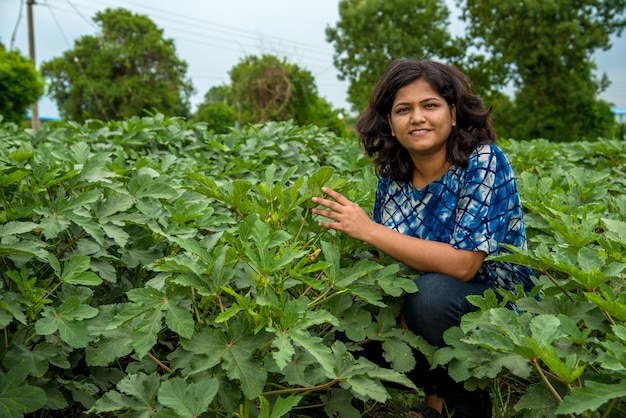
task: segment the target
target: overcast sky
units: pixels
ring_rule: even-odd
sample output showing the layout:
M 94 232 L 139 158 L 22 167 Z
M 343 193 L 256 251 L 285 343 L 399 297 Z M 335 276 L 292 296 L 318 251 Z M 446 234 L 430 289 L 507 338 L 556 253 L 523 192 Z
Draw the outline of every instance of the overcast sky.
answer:
M 97 29 L 92 19 L 96 12 L 108 8 L 124 7 L 135 13 L 147 15 L 164 33 L 165 37 L 174 39 L 178 56 L 188 63 L 188 74 L 196 90 L 191 102 L 194 109 L 210 87 L 230 82 L 228 72 L 246 55 L 273 54 L 310 71 L 315 78 L 319 93 L 335 107 L 350 108 L 346 101 L 347 83 L 337 79 L 337 72 L 332 63 L 333 47 L 326 41 L 325 28 L 337 24 L 339 0 L 132 0 L 36 0 L 34 12 L 35 56 L 38 68 L 41 63 L 60 56 L 66 51 L 73 48 L 75 40 L 84 35 L 94 35 Z M 621 108 L 626 108 L 626 33 L 615 39 L 611 51 L 595 54 L 599 72 L 607 74 L 613 85 L 600 97 Z M 28 57 L 27 0 L 0 0 L 0 41 L 8 48 L 17 48 Z M 40 117 L 58 117 L 56 106 L 50 99 L 42 98 L 39 104 Z M 447 4 L 452 10 L 452 32 L 461 31 L 462 25 L 455 21 L 457 14 L 452 0 Z

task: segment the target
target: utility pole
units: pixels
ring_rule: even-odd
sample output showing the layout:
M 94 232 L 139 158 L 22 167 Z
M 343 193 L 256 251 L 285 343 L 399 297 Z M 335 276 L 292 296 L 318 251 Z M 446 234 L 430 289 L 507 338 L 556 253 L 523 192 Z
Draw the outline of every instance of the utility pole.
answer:
M 28 0 L 27 4 L 28 6 L 28 24 L 29 42 L 29 46 L 30 58 L 32 62 L 34 67 L 36 68 L 35 52 L 34 35 L 33 5 L 35 4 L 35 0 Z M 38 103 L 36 100 L 32 107 L 31 114 L 31 127 L 34 129 L 40 129 L 40 124 L 38 108 Z

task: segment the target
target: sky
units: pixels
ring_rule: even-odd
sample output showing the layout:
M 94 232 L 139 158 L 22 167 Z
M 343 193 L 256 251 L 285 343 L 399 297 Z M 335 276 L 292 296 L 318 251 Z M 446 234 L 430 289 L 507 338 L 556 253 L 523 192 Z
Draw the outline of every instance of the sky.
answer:
M 177 56 L 188 63 L 188 76 L 192 81 L 196 91 L 191 100 L 193 110 L 202 101 L 205 94 L 211 87 L 230 83 L 228 72 L 247 55 L 271 54 L 310 71 L 315 78 L 319 94 L 337 108 L 350 109 L 346 100 L 348 83 L 337 78 L 338 73 L 332 62 L 333 46 L 326 41 L 325 28 L 336 25 L 339 19 L 338 8 L 339 0 L 97 0 L 35 0 L 33 11 L 34 22 L 35 58 L 37 69 L 44 62 L 61 56 L 65 51 L 73 49 L 75 40 L 85 35 L 95 35 L 98 29 L 92 19 L 96 12 L 109 8 L 122 7 L 138 14 L 147 15 L 164 32 L 164 36 L 174 40 Z M 626 32 L 620 38 L 614 37 L 610 51 L 596 53 L 594 57 L 598 68 L 598 74 L 606 73 L 613 85 L 599 97 L 619 108 L 626 108 Z M 27 8 L 27 0 L 0 0 L 0 41 L 8 48 L 19 49 L 24 56 L 29 56 Z M 39 117 L 58 118 L 58 109 L 51 99 L 45 97 L 39 100 Z M 458 13 L 452 0 L 446 0 L 452 16 L 450 29 L 453 34 L 461 34 L 464 26 L 457 19 Z

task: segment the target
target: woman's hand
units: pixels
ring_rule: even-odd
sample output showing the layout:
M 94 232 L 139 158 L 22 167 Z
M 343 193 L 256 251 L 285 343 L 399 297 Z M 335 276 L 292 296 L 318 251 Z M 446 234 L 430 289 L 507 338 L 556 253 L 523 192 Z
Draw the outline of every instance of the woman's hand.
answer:
M 365 237 L 368 230 L 368 225 L 373 222 L 367 214 L 357 205 L 341 194 L 329 188 L 323 187 L 321 191 L 335 200 L 330 200 L 318 197 L 312 198 L 313 202 L 329 209 L 313 209 L 313 213 L 324 217 L 333 220 L 333 222 L 320 222 L 319 225 L 328 228 L 340 231 L 351 237 L 362 241 L 366 241 Z

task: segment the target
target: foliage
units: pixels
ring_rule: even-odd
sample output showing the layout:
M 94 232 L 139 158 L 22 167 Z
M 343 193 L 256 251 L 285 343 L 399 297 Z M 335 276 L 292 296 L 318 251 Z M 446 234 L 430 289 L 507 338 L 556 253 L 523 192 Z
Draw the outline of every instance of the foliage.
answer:
M 471 300 L 480 308 L 445 335 L 450 346 L 435 350 L 396 322 L 403 294 L 415 291 L 414 273 L 389 260 L 373 261 L 363 244 L 319 227 L 311 214 L 311 200 L 323 184 L 337 188 L 369 210 L 377 180 L 356 141 L 343 139 L 313 126 L 297 126 L 292 122 L 270 123 L 215 136 L 202 124 L 157 116 L 114 122 L 66 123 L 31 131 L 9 124 L 0 125 L 0 329 L 4 330 L 0 353 L 0 406 L 3 416 L 75 416 L 85 412 L 107 416 L 265 416 L 371 416 L 376 406 L 404 403 L 412 385 L 402 374 L 413 367 L 411 348 L 421 351 L 435 364 L 448 365 L 453 376 L 472 388 L 497 382 L 498 411 L 505 416 L 620 416 L 626 412 L 624 378 L 626 371 L 626 256 L 626 142 L 602 139 L 594 142 L 551 143 L 546 140 L 502 142 L 517 174 L 525 208 L 530 246 L 527 252 L 514 248 L 500 258 L 532 266 L 538 274 L 534 295 L 506 294 L 500 302 L 492 291 Z M 359 356 L 359 347 L 371 341 L 382 343 L 389 366 L 375 364 Z M 386 388 L 388 380 L 407 388 L 399 392 Z M 392 417 L 403 412 L 389 406 Z
M 543 140 L 523 142 L 510 141 L 506 148 L 517 171 L 525 209 L 530 242 L 528 251 L 511 248 L 512 253 L 497 258 L 531 266 L 537 273 L 537 286 L 533 294 L 504 295 L 504 300 L 499 303 L 493 292 L 471 299 L 480 310 L 464 317 L 460 327 L 449 330 L 445 337 L 450 346 L 434 353 L 434 363 L 448 365 L 454 377 L 470 386 L 483 385 L 495 377 L 514 383 L 518 393 L 512 412 L 532 416 L 582 415 L 587 416 L 621 416 L 625 413 L 626 377 L 626 282 L 626 211 L 624 165 L 626 145 L 623 141 L 609 140 L 556 144 Z M 600 415 L 588 415 L 590 411 Z
M 328 183 L 364 204 L 371 199 L 376 180 L 356 141 L 347 141 L 314 126 L 298 127 L 291 123 L 272 123 L 218 136 L 207 131 L 205 124 L 193 124 L 160 116 L 107 123 L 93 120 L 83 125 L 72 122 L 35 131 L 21 131 L 14 125 L 1 125 L 0 250 L 0 328 L 4 331 L 0 354 L 0 408 L 3 416 L 18 417 L 36 411 L 66 416 L 83 412 L 132 416 L 282 416 L 289 411 L 305 411 L 323 402 L 328 415 L 355 416 L 392 396 L 381 382 L 389 381 L 413 387 L 402 373 L 413 366 L 409 347 L 427 350 L 425 342 L 398 326 L 399 296 L 416 290 L 410 272 L 399 271 L 399 265 L 374 262 L 363 245 L 319 227 L 311 214 L 312 198 Z M 388 369 L 359 357 L 360 346 L 370 340 L 387 342 L 386 356 L 391 365 Z
M 380 75 L 392 60 L 405 57 L 410 58 L 430 58 L 443 60 L 460 55 L 458 47 L 448 31 L 449 19 L 449 11 L 444 1 L 421 0 L 408 2 L 400 0 L 342 0 L 339 4 L 339 13 L 340 19 L 334 27 L 326 27 L 327 40 L 335 47 L 334 64 L 338 70 L 340 79 L 349 81 L 348 102 L 352 104 L 354 110 L 360 113 L 368 102 L 370 93 Z
M 198 121 L 205 122 L 209 130 L 217 134 L 226 133 L 231 129 L 235 127 L 238 122 L 238 116 L 234 107 L 224 102 L 216 101 L 205 101 L 199 105 L 193 117 L 193 120 Z
M 186 78 L 187 64 L 176 56 L 173 40 L 164 38 L 163 33 L 147 16 L 133 14 L 125 9 L 107 9 L 103 12 L 98 12 L 93 20 L 100 28 L 100 34 L 83 36 L 75 42 L 73 49 L 66 51 L 63 55 L 42 64 L 41 72 L 49 81 L 49 94 L 55 100 L 63 118 L 80 122 L 90 119 L 119 120 L 156 111 L 168 115 L 187 116 L 189 112 L 189 99 L 193 91 L 192 83 Z
M 567 141 L 611 135 L 616 126 L 608 104 L 597 97 L 608 85 L 608 79 L 594 80 L 593 72 L 596 68 L 592 54 L 599 49 L 607 50 L 610 46 L 610 35 L 619 35 L 626 24 L 625 16 L 626 0 L 560 1 L 531 1 L 501 0 L 495 1 L 457 0 L 457 5 L 463 9 L 462 16 L 467 24 L 467 39 L 472 41 L 474 47 L 486 54 L 493 66 L 501 69 L 515 88 L 515 103 L 500 110 L 508 114 L 509 124 L 502 124 L 497 127 L 503 135 L 518 138 L 546 138 L 558 141 Z
M 19 123 L 23 118 L 29 106 L 35 102 L 43 93 L 43 81 L 30 60 L 19 53 L 19 51 L 7 51 L 4 46 L 0 43 L 0 114 L 4 121 Z
M 263 123 L 269 121 L 283 121 L 292 120 L 301 125 L 313 124 L 327 128 L 341 137 L 347 134 L 347 128 L 336 112 L 326 100 L 319 96 L 313 75 L 308 71 L 271 55 L 266 54 L 261 56 L 246 56 L 230 71 L 231 84 L 214 87 L 207 92 L 205 100 L 199 107 L 194 120 L 208 122 L 210 127 L 217 127 L 216 132 L 226 132 L 237 120 L 240 125 Z

